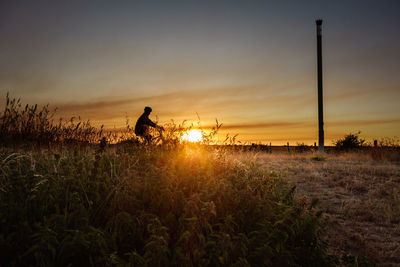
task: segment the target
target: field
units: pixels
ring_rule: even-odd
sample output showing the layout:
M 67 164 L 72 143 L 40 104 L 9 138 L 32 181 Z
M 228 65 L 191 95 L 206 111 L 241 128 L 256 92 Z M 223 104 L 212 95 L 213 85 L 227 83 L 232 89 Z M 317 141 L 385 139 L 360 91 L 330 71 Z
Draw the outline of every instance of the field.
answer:
M 321 158 L 310 155 L 293 154 L 289 155 L 271 155 L 263 153 L 257 156 L 259 163 L 267 170 L 275 172 L 289 180 L 291 184 L 296 185 L 295 197 L 308 202 L 316 197 L 319 201 L 317 206 L 328 220 L 328 226 L 324 235 L 329 245 L 329 253 L 337 255 L 343 264 L 358 261 L 359 266 L 375 263 L 379 266 L 397 266 L 400 262 L 400 168 L 400 163 L 398 159 L 391 156 L 400 152 L 388 152 L 386 158 L 381 155 L 376 159 L 376 152 L 370 153 L 349 153 L 329 154 Z
M 280 266 L 394 266 L 400 264 L 399 250 L 400 236 L 400 155 L 398 146 L 355 149 L 344 151 L 331 150 L 325 155 L 315 154 L 306 147 L 300 146 L 289 152 L 283 147 L 272 151 L 256 146 L 234 146 L 232 138 L 227 145 L 210 145 L 219 124 L 205 137 L 204 144 L 180 143 L 180 138 L 185 129 L 181 126 L 167 125 L 165 133 L 152 144 L 144 145 L 133 135 L 129 124 L 125 132 L 117 134 L 92 127 L 90 123 L 70 120 L 54 123 L 48 107 L 26 106 L 22 108 L 18 101 L 7 99 L 6 108 L 1 118 L 0 133 L 0 266 Z
M 57 149 L 16 149 L 3 147 L 0 154 L 1 170 L 0 197 L 0 241 L 2 264 L 10 266 L 33 265 L 138 265 L 159 266 L 182 264 L 186 266 L 213 265 L 264 266 L 289 265 L 317 266 L 323 262 L 327 265 L 348 264 L 391 266 L 399 263 L 400 165 L 398 161 L 376 160 L 367 155 L 354 153 L 320 156 L 309 154 L 295 154 L 236 151 L 190 145 L 168 148 L 160 146 L 122 145 L 106 147 L 103 151 L 96 147 Z
M 312 203 L 294 200 L 292 187 L 277 173 L 265 171 L 253 161 L 232 160 L 224 151 L 208 150 L 195 145 L 178 146 L 174 148 L 122 145 L 100 151 L 95 148 L 27 151 L 2 150 L 0 155 L 1 169 L 0 198 L 0 241 L 2 265 L 12 266 L 31 265 L 51 266 L 78 265 L 129 265 L 166 266 L 171 265 L 198 266 L 235 265 L 239 266 L 316 265 L 320 263 L 331 264 L 332 260 L 325 252 L 324 242 L 319 238 L 322 227 L 320 214 L 314 210 Z

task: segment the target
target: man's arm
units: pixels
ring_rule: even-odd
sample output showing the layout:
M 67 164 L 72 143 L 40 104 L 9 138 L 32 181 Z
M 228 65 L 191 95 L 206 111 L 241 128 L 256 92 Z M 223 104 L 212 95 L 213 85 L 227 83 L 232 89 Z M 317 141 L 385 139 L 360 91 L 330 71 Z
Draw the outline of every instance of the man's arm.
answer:
M 145 124 L 155 128 L 157 125 L 148 118 L 146 118 L 145 123 Z

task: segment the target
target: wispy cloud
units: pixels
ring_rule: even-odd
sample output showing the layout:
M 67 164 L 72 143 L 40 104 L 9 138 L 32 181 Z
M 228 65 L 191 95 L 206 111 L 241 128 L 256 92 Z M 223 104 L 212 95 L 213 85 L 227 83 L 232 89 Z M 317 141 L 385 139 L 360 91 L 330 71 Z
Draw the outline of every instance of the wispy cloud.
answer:
M 265 88 L 260 95 L 259 91 L 261 86 L 238 86 L 236 87 L 224 87 L 203 89 L 172 92 L 141 97 L 116 98 L 112 99 L 99 99 L 94 101 L 58 103 L 56 104 L 61 114 L 82 114 L 98 112 L 96 117 L 100 118 L 102 116 L 109 117 L 107 113 L 141 112 L 144 106 L 148 105 L 157 107 L 157 113 L 171 116 L 197 112 L 208 115 L 220 111 L 234 111 L 238 109 L 246 110 L 256 106 L 281 107 L 305 106 L 314 100 L 304 94 L 291 94 L 280 95 L 268 94 L 269 88 Z M 253 97 L 258 93 L 259 97 Z
M 373 125 L 392 124 L 398 124 L 400 123 L 400 119 L 372 119 L 370 120 L 358 120 L 340 121 L 336 121 L 326 122 L 326 125 L 331 126 L 364 126 Z
M 312 126 L 312 124 L 301 122 L 272 122 L 268 123 L 260 123 L 240 124 L 223 124 L 222 129 L 253 129 L 266 128 L 264 129 L 273 128 L 288 128 L 307 127 Z M 210 128 L 214 127 L 211 125 L 207 125 L 209 126 L 205 126 L 205 128 Z

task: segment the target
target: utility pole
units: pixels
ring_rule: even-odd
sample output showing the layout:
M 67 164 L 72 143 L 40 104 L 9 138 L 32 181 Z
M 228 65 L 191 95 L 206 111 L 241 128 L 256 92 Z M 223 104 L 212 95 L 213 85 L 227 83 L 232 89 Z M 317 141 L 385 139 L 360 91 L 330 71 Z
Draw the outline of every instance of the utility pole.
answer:
M 317 32 L 317 58 L 318 80 L 318 117 L 319 139 L 319 151 L 320 153 L 324 153 L 324 132 L 323 111 L 323 88 L 322 67 L 322 40 L 321 29 L 322 21 L 323 20 L 320 19 L 316 20 Z

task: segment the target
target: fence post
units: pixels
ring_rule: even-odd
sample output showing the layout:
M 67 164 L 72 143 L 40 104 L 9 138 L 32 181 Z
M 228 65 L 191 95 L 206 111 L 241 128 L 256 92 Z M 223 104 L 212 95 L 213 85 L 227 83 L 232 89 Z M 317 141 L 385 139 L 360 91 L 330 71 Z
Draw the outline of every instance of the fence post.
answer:
M 374 147 L 376 148 L 378 145 L 377 140 L 374 140 Z
M 287 141 L 287 146 L 289 154 L 290 152 L 289 141 L 288 143 Z
M 271 141 L 269 145 L 270 147 L 269 151 L 271 155 L 272 151 L 272 146 Z

